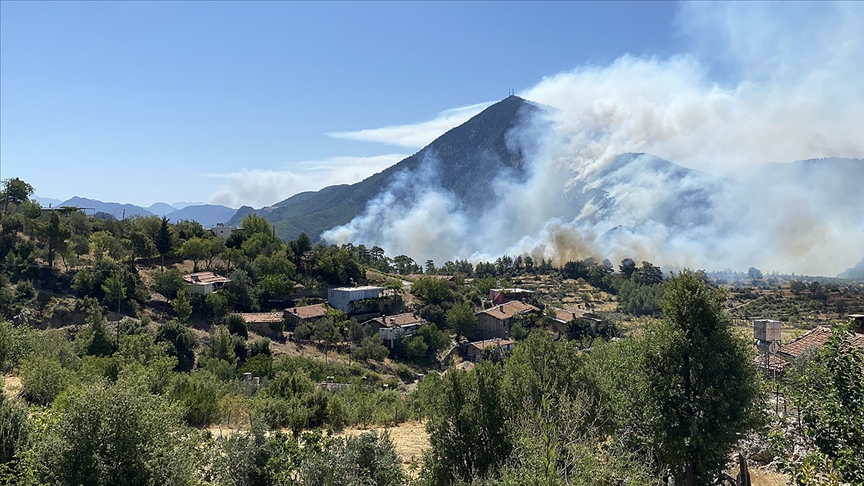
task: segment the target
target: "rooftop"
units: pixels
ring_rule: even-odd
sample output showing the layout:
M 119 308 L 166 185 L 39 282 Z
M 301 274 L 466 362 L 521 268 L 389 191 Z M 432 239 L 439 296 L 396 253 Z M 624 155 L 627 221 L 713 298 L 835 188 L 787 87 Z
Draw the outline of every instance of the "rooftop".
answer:
M 408 325 L 413 324 L 422 324 L 427 322 L 426 320 L 413 313 L 405 313 L 391 316 L 384 316 L 371 319 L 366 322 L 376 322 L 380 324 L 384 327 L 391 327 Z
M 589 311 L 581 309 L 560 309 L 554 308 L 556 315 L 556 319 L 563 322 L 569 322 L 575 319 L 587 319 L 594 320 L 598 318 L 595 315 Z
M 194 284 L 225 283 L 230 281 L 227 277 L 221 276 L 211 272 L 199 272 L 186 275 L 183 276 L 184 281 L 190 284 Z
M 280 322 L 283 318 L 283 313 L 273 312 L 266 312 L 262 313 L 240 313 L 244 320 L 247 324 L 252 323 L 261 323 Z
M 301 319 L 306 319 L 322 317 L 326 315 L 327 309 L 326 304 L 318 304 L 292 308 L 286 309 L 285 312 L 292 314 Z
M 470 342 L 469 345 L 481 350 L 493 347 L 501 347 L 515 344 L 513 340 L 498 338 L 492 338 L 494 339 L 482 340 L 483 341 Z
M 360 286 L 356 287 L 337 287 L 330 290 L 343 291 L 349 292 L 352 291 L 378 290 L 385 290 L 385 287 L 373 286 Z
M 517 315 L 533 311 L 539 312 L 539 309 L 529 304 L 518 301 L 513 301 L 498 305 L 480 312 L 477 314 L 486 314 L 497 319 L 507 319 Z

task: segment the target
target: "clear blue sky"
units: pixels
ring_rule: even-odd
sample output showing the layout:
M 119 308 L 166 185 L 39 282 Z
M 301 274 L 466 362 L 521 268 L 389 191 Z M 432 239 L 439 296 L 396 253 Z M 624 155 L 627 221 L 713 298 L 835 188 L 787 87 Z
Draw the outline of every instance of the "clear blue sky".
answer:
M 357 181 L 391 165 L 514 89 L 520 94 L 579 113 L 578 97 L 600 99 L 585 120 L 614 105 L 620 117 L 631 107 L 655 106 L 639 116 L 657 117 L 666 127 L 643 135 L 661 155 L 694 168 L 711 167 L 704 159 L 785 161 L 814 156 L 862 156 L 861 105 L 864 94 L 864 3 L 790 2 L 673 3 L 659 2 L 326 2 L 0 2 L 0 178 L 19 177 L 33 184 L 39 196 L 64 200 L 74 195 L 146 206 L 156 202 L 198 201 L 262 207 L 301 191 Z M 691 117 L 705 107 L 714 109 L 712 119 Z M 635 126 L 617 133 L 629 136 Z
M 606 65 L 627 52 L 638 57 L 666 57 L 682 49 L 675 27 L 676 4 L 656 2 L 442 3 L 154 2 L 3 2 L 0 10 L 0 178 L 19 177 L 33 184 L 40 196 L 65 199 L 74 195 L 144 205 L 159 201 L 206 201 L 229 180 L 222 176 L 245 169 L 304 172 L 303 162 L 345 157 L 409 154 L 416 149 L 333 137 L 327 134 L 427 121 L 445 110 L 504 98 L 510 88 L 525 89 L 554 74 L 588 64 Z

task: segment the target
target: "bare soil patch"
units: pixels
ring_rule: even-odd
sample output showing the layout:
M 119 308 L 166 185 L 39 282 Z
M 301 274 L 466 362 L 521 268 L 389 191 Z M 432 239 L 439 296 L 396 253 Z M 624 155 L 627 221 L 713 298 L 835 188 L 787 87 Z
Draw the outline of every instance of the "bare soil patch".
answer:
M 378 427 L 362 428 L 352 427 L 343 429 L 338 435 L 343 436 L 356 436 L 374 428 L 382 432 L 386 431 L 394 444 L 397 455 L 401 458 L 404 467 L 408 467 L 420 463 L 424 454 L 430 447 L 429 439 L 425 428 L 425 424 L 417 421 L 409 421 L 394 427 L 384 428 Z

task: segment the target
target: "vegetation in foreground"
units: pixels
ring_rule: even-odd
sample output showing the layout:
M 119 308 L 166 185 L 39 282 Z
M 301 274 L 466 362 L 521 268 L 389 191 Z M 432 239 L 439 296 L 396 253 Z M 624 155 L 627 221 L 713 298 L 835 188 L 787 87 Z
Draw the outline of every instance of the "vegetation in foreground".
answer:
M 395 276 L 424 270 L 406 256 L 389 259 L 378 248 L 317 246 L 303 238 L 283 244 L 254 215 L 244 222 L 244 231 L 226 241 L 215 239 L 194 223 L 142 218 L 125 221 L 89 220 L 76 211 L 44 212 L 27 201 L 27 188 L 8 180 L 3 187 L 13 204 L 1 221 L 0 248 L 4 261 L 0 285 L 0 368 L 23 383 L 17 398 L 0 393 L 0 484 L 381 484 L 668 484 L 708 484 L 722 477 L 728 458 L 747 434 L 765 438 L 796 484 L 856 484 L 862 482 L 864 411 L 860 351 L 844 345 L 842 326 L 825 349 L 806 356 L 796 363 L 783 386 L 802 419 L 792 434 L 767 407 L 766 387 L 752 365 L 753 350 L 734 330 L 729 314 L 732 298 L 702 273 L 684 272 L 669 279 L 648 262 L 623 261 L 615 274 L 610 262 L 569 262 L 558 270 L 545 261 L 503 257 L 492 263 L 447 262 L 440 268 L 426 261 L 426 274 L 457 274 L 456 283 L 423 277 L 404 298 L 432 323 L 391 352 L 359 325 L 336 312 L 300 332 L 299 339 L 343 358 L 318 360 L 290 354 L 291 345 L 255 338 L 233 312 L 278 308 L 297 282 L 307 288 L 361 281 L 367 268 Z M 641 322 L 639 330 L 621 338 L 617 314 L 605 314 L 609 332 L 593 333 L 571 322 L 565 333 L 550 333 L 545 314 L 527 316 L 512 332 L 520 340 L 506 361 L 486 360 L 467 372 L 454 367 L 408 387 L 416 371 L 436 367 L 435 351 L 447 349 L 452 338 L 471 335 L 473 310 L 488 304 L 484 296 L 501 282 L 537 286 L 539 307 L 577 302 L 589 307 L 613 300 L 626 315 L 658 316 Z M 432 449 L 414 470 L 406 471 L 386 433 L 371 432 L 346 439 L 329 433 L 347 425 L 388 427 L 406 420 L 425 420 Z M 204 299 L 188 295 L 174 266 L 184 262 L 230 275 L 233 285 Z M 117 308 L 129 317 L 109 323 L 105 314 Z M 259 387 L 240 378 L 245 371 L 262 378 Z M 213 425 L 239 430 L 228 435 L 211 432 Z M 342 386 L 332 391 L 319 385 L 331 379 Z M 142 272 L 148 261 L 158 268 Z

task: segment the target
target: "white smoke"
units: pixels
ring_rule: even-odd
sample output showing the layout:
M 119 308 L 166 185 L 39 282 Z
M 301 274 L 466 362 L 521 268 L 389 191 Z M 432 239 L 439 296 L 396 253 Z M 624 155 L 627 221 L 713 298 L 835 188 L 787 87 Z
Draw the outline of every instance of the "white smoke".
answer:
M 860 193 L 861 181 L 842 180 L 860 175 L 861 170 L 813 179 L 807 186 L 799 179 L 767 179 L 761 164 L 824 157 L 864 158 L 864 4 L 697 4 L 684 5 L 677 20 L 683 32 L 693 37 L 694 51 L 665 59 L 624 56 L 607 66 L 584 66 L 546 78 L 520 96 L 558 109 L 544 114 L 552 123 L 552 132 L 528 125 L 511 134 L 513 139 L 539 139 L 526 153 L 527 181 L 497 180 L 497 204 L 479 216 L 464 212 L 452 196 L 436 185 L 436 163 L 428 160 L 418 174 L 405 174 L 384 194 L 371 203 L 364 215 L 323 235 L 330 241 L 378 244 L 391 253 L 440 262 L 457 258 L 488 259 L 503 254 L 528 254 L 561 262 L 582 257 L 644 258 L 669 267 L 749 268 L 832 275 L 859 261 L 864 251 L 864 209 Z M 652 157 L 637 158 L 621 168 L 610 164 L 624 153 L 649 153 L 697 171 L 676 178 L 654 167 Z M 615 204 L 594 200 L 570 215 L 561 199 L 575 199 L 591 188 L 605 191 Z M 710 205 L 693 207 L 681 202 L 702 190 Z M 413 197 L 400 199 L 407 189 Z
M 383 170 L 404 158 L 405 154 L 386 154 L 386 155 L 367 157 L 335 157 L 323 160 L 299 162 L 291 165 L 299 168 L 295 170 L 252 170 L 246 169 L 228 174 L 218 174 L 213 177 L 229 178 L 229 184 L 223 186 L 208 199 L 211 204 L 220 204 L 234 208 L 244 205 L 259 207 L 269 206 L 300 192 L 318 190 L 331 185 L 354 183 Z

